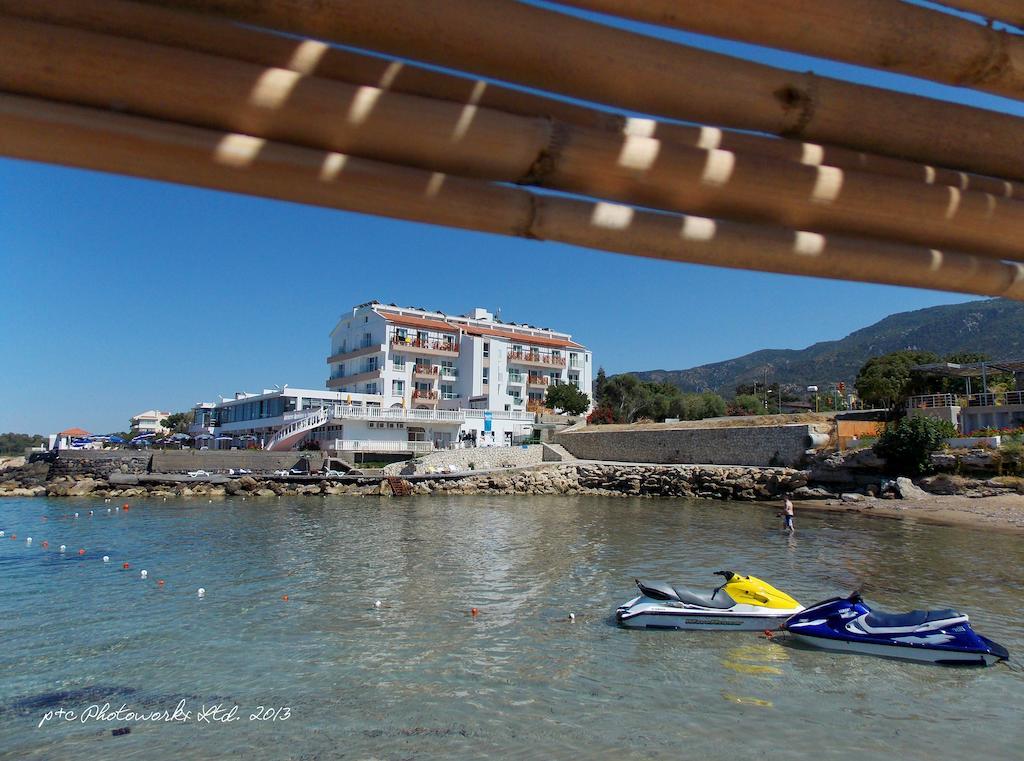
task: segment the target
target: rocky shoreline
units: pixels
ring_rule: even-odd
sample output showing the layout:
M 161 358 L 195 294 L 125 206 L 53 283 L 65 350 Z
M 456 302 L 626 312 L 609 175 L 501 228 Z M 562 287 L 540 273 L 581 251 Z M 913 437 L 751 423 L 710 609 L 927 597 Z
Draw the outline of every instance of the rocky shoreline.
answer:
M 341 477 L 249 475 L 240 476 L 210 475 L 99 473 L 82 470 L 72 473 L 40 461 L 0 471 L 0 496 L 23 497 L 81 497 L 116 498 L 139 497 L 318 496 L 339 495 L 390 496 L 394 494 L 575 494 L 632 497 L 667 497 L 743 501 L 774 501 L 786 493 L 798 500 L 837 500 L 847 504 L 887 499 L 920 500 L 934 494 L 979 497 L 1024 493 L 1024 479 L 1004 478 L 975 479 L 944 474 L 922 479 L 916 484 L 905 478 L 889 480 L 873 475 L 862 484 L 848 474 L 837 480 L 835 463 L 819 465 L 808 470 L 739 466 L 649 465 L 577 461 L 565 463 L 545 463 L 520 468 L 397 477 L 362 475 Z

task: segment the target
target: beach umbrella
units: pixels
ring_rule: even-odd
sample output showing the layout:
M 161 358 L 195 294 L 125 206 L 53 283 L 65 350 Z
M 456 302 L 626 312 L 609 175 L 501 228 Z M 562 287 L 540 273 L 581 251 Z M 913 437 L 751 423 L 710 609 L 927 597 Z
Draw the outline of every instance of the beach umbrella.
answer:
M 150 443 L 149 440 L 155 438 L 156 434 L 154 433 L 144 433 L 146 434 L 141 434 L 131 439 L 131 443 L 135 444 L 138 443 Z
M 229 441 L 233 439 L 234 437 L 226 435 L 221 435 L 216 437 L 215 438 L 216 441 L 223 441 L 227 440 Z
M 194 437 L 198 440 L 207 440 L 212 439 L 214 438 L 212 434 L 207 433 L 203 433 Z
M 109 443 L 125 443 L 125 439 L 119 436 L 115 435 L 111 435 L 106 438 Z
M 191 438 L 188 434 L 182 433 L 175 433 L 170 436 L 170 438 L 175 441 L 183 441 L 187 440 Z

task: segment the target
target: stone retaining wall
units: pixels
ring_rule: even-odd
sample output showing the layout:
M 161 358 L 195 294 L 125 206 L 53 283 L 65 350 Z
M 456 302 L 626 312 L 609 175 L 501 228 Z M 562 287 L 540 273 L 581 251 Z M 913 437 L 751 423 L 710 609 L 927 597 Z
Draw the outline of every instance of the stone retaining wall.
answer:
M 114 472 L 139 474 L 148 472 L 151 455 L 150 452 L 142 450 L 62 450 L 50 466 L 49 474 L 50 478 L 62 476 L 84 476 L 105 477 Z
M 232 469 L 244 469 L 259 473 L 272 473 L 277 470 L 288 470 L 299 465 L 300 460 L 308 460 L 311 470 L 321 470 L 325 455 L 319 452 L 267 452 L 259 450 L 161 450 L 153 453 L 151 471 L 158 473 L 184 473 L 199 470 L 204 470 L 210 473 L 225 473 Z
M 480 447 L 464 449 L 440 450 L 423 456 L 409 463 L 395 463 L 384 468 L 385 475 L 403 475 L 424 474 L 430 472 L 446 472 L 450 467 L 460 472 L 470 470 L 483 470 L 507 467 L 523 467 L 541 463 L 543 456 L 543 445 L 529 445 L 514 447 Z
M 592 426 L 556 434 L 555 441 L 579 459 L 620 462 L 699 464 L 799 467 L 803 462 L 806 450 L 812 446 L 811 433 L 818 433 L 810 424 L 714 428 L 692 428 L 650 427 L 625 429 L 617 427 L 604 430 L 602 426 Z

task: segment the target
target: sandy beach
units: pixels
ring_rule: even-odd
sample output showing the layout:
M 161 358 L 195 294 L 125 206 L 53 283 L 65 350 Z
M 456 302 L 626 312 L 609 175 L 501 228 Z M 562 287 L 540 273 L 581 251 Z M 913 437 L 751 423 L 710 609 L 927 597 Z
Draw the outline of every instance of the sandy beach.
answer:
M 797 519 L 802 510 L 819 510 L 843 512 L 855 512 L 881 518 L 915 520 L 937 525 L 958 526 L 1024 533 L 1024 496 L 1016 493 L 976 498 L 956 495 L 932 495 L 920 500 L 866 500 L 862 502 L 849 503 L 834 499 L 820 500 L 807 500 L 796 503 Z

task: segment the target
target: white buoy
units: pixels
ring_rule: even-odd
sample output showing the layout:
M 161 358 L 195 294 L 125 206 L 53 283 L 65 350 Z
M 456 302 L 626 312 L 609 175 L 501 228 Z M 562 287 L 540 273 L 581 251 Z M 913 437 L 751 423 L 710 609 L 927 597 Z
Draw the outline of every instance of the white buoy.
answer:
M 60 553 L 64 553 L 66 550 L 66 545 L 61 544 L 59 549 Z
M 90 509 L 89 514 L 91 517 L 94 513 L 94 511 L 92 510 L 91 511 Z
M 111 513 L 111 508 L 108 508 L 107 511 L 109 513 Z
M 80 517 L 79 516 L 79 513 L 77 512 L 75 512 L 73 517 L 76 518 Z
M 5 536 L 5 531 L 0 530 L 0 537 L 1 537 Z
M 102 559 L 103 562 L 105 563 L 109 563 L 110 559 L 109 557 L 110 556 L 104 555 Z
M 31 544 L 32 542 L 32 537 L 27 537 L 26 540 L 26 544 Z
M 202 598 L 205 596 L 205 589 L 200 587 L 197 591 L 197 597 Z
M 574 613 L 570 613 L 569 616 L 569 620 L 570 622 L 574 622 L 576 617 Z
M 146 570 L 141 570 L 140 574 L 140 578 L 145 580 L 148 576 L 148 571 Z

